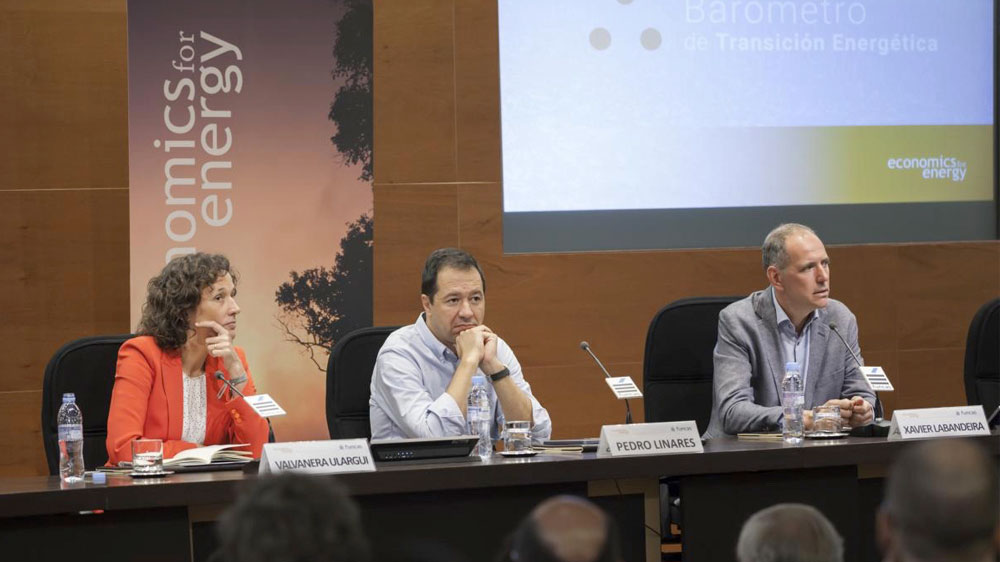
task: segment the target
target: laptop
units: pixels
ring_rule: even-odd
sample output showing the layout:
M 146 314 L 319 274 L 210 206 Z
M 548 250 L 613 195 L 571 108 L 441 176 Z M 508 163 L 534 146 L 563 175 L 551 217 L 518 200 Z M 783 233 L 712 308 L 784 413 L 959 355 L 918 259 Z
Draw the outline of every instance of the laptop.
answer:
M 379 462 L 460 457 L 468 457 L 471 452 L 478 442 L 478 435 L 462 435 L 453 437 L 439 438 L 379 439 L 370 441 L 370 449 L 375 461 Z

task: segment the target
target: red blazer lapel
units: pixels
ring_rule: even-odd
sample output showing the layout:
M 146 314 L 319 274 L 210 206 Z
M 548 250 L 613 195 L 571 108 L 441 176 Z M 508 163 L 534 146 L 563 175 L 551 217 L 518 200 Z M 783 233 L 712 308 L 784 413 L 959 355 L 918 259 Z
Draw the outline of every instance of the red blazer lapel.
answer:
M 180 439 L 183 431 L 183 375 L 181 357 L 178 352 L 177 354 L 165 354 L 163 359 L 161 376 L 167 405 L 167 432 L 168 439 Z

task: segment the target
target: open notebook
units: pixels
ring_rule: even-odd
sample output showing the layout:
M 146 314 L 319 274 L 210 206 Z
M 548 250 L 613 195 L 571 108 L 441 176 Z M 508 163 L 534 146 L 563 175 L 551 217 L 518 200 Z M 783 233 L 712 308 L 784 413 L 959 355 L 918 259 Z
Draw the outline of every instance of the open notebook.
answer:
M 168 459 L 164 459 L 163 464 L 164 468 L 184 466 L 203 465 L 212 463 L 235 462 L 248 462 L 252 460 L 252 452 L 245 450 L 230 450 L 236 447 L 247 447 L 247 444 L 225 444 L 199 447 L 185 450 Z

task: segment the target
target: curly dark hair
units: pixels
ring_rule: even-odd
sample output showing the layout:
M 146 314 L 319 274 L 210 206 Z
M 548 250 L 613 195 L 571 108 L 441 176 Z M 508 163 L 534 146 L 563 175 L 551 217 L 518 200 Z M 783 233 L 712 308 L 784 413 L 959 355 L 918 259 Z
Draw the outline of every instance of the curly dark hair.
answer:
M 211 286 L 228 272 L 232 277 L 235 286 L 239 278 L 224 255 L 199 253 L 176 256 L 148 283 L 146 300 L 142 308 L 142 316 L 137 328 L 137 334 L 153 336 L 158 346 L 169 351 L 176 351 L 184 345 L 193 329 L 190 323 L 190 317 L 201 301 L 203 289 Z

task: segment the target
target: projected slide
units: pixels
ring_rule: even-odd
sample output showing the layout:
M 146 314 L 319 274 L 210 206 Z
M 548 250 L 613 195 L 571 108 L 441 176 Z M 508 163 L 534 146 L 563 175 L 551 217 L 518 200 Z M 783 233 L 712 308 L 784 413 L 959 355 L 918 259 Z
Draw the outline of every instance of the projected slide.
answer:
M 995 235 L 994 172 L 994 17 L 992 0 L 543 0 L 499 0 L 500 70 L 504 213 L 530 221 L 532 213 L 658 210 L 713 210 L 765 208 L 808 209 L 808 217 L 846 206 L 989 202 L 978 207 L 988 233 Z M 718 240 L 654 240 L 606 247 L 682 247 L 745 244 L 740 236 L 760 233 L 753 231 Z M 876 237 L 872 241 L 913 238 L 902 233 Z

